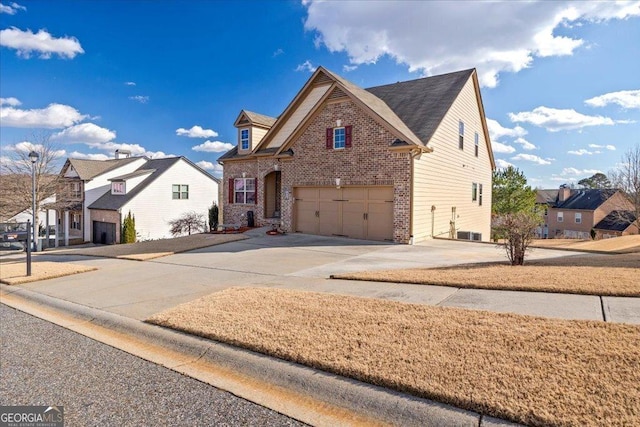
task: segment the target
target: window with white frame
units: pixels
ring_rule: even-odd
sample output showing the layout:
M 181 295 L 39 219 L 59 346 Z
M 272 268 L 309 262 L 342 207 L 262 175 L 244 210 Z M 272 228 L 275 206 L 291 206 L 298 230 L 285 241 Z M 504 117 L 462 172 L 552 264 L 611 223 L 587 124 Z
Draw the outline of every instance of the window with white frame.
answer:
M 333 148 L 336 149 L 341 149 L 345 148 L 346 139 L 346 135 L 345 128 L 343 127 L 336 127 L 338 128 L 333 128 Z
M 249 150 L 250 146 L 249 141 L 249 129 L 242 129 L 240 132 L 241 149 L 244 150 Z
M 582 222 L 582 214 L 580 213 L 575 213 L 575 223 L 577 224 L 581 224 Z
M 111 193 L 115 195 L 121 195 L 126 194 L 126 185 L 124 181 L 114 181 L 116 182 L 112 182 L 111 189 Z
M 255 178 L 234 178 L 234 203 L 245 204 L 256 204 L 256 193 Z
M 472 183 L 472 201 L 476 201 L 477 199 L 477 190 L 478 184 L 476 183 Z
M 475 146 L 475 157 L 478 157 L 479 151 L 479 136 L 478 132 L 475 132 L 474 138 Z
M 464 123 L 463 121 L 459 121 L 459 149 L 463 150 L 464 144 Z
M 561 223 L 562 221 L 563 223 L 563 212 L 558 212 L 557 215 L 557 222 Z
M 175 184 L 173 185 L 172 186 L 172 199 L 176 200 L 181 199 L 188 199 L 189 197 L 189 185 Z

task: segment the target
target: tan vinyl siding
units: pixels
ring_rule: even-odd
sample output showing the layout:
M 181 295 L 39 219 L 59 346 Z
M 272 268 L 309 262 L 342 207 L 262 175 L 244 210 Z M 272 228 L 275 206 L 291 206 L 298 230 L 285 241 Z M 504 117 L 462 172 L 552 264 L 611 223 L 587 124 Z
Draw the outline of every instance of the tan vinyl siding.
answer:
M 315 105 L 324 95 L 331 86 L 332 85 L 321 85 L 313 88 L 297 108 L 296 108 L 288 119 L 270 140 L 266 148 L 280 147 L 294 131 Z
M 427 145 L 432 148 L 434 152 L 422 154 L 419 159 L 414 160 L 413 191 L 413 205 L 412 214 L 414 243 L 432 237 L 449 237 L 450 223 L 452 216 L 452 207 L 456 208 L 455 227 L 457 231 L 469 231 L 482 234 L 482 241 L 488 241 L 490 237 L 491 193 L 492 171 L 487 142 L 484 136 L 480 112 L 472 79 L 470 78 Z M 472 201 L 472 183 L 483 184 L 482 207 L 478 200 Z M 464 150 L 459 149 L 459 120 L 464 121 Z M 475 131 L 479 136 L 479 154 L 475 157 Z
M 254 149 L 260 142 L 267 132 L 267 129 L 262 128 L 253 126 L 255 127 L 252 127 L 250 132 L 251 144 L 252 149 Z

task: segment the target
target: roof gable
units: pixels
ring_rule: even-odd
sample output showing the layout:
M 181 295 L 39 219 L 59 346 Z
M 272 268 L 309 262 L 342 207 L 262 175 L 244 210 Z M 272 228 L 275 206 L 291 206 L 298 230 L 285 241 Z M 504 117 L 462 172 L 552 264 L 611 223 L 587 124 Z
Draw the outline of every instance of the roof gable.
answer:
M 277 119 L 276 118 L 253 112 L 245 110 L 241 110 L 240 114 L 234 123 L 234 127 L 252 126 L 250 125 L 257 126 L 269 129 L 273 126 Z
M 67 172 L 71 166 L 79 178 L 85 182 L 105 173 L 140 159 L 147 159 L 144 157 L 130 157 L 128 158 L 120 159 L 98 160 L 92 160 L 68 158 L 60 173 L 61 176 L 68 176 Z
M 636 216 L 634 212 L 630 211 L 626 211 L 614 210 L 594 226 L 594 229 L 603 230 L 616 231 L 623 232 L 632 225 L 636 220 Z

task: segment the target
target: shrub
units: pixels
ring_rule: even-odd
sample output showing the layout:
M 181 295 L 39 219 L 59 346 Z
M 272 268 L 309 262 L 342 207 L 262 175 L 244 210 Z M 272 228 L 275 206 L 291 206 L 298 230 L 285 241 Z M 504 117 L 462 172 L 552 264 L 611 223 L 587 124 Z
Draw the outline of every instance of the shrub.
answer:
M 186 233 L 190 236 L 192 232 L 200 232 L 205 231 L 206 224 L 204 219 L 204 215 L 196 213 L 195 211 L 185 212 L 180 218 L 169 221 L 170 231 L 173 236 L 177 236 Z
M 209 209 L 209 223 L 210 231 L 214 231 L 217 229 L 219 221 L 219 209 L 217 203 L 214 201 L 212 206 Z
M 121 236 L 121 243 L 136 243 L 135 217 L 131 214 L 130 210 L 123 222 Z

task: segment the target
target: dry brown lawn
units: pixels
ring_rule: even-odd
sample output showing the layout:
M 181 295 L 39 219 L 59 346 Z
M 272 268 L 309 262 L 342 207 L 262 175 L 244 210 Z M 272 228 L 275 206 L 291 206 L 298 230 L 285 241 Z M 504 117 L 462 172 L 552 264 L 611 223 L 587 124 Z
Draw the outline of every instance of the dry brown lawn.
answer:
M 460 266 L 436 268 L 372 271 L 338 274 L 331 277 L 341 279 L 423 284 L 468 288 L 549 292 L 610 296 L 640 296 L 640 253 L 635 253 L 602 255 L 588 254 L 530 261 L 524 266 L 512 267 L 503 263 L 468 264 Z
M 626 253 L 627 252 L 636 252 L 640 251 L 640 235 L 630 235 L 618 237 L 598 240 L 559 239 L 543 239 L 535 240 L 532 245 L 536 247 L 549 248 L 578 250 L 583 251 L 614 252 Z
M 86 266 L 66 263 L 48 262 L 32 262 L 32 276 L 26 276 L 26 261 L 18 262 L 4 262 L 0 263 L 0 282 L 10 285 L 16 285 L 36 281 L 55 278 L 75 274 L 96 270 L 98 268 Z
M 80 248 L 76 249 L 62 250 L 47 252 L 48 255 L 78 255 L 102 257 L 126 259 L 141 261 L 152 259 L 183 252 L 235 241 L 248 238 L 241 234 L 213 234 L 203 233 L 169 239 L 163 239 L 146 241 L 129 244 L 122 244 Z
M 278 289 L 250 288 L 234 288 L 213 294 L 153 316 L 149 322 L 187 332 L 382 386 L 490 415 L 531 425 L 564 426 L 640 425 L 640 326 L 589 321 L 572 321 L 402 303 L 393 301 Z

